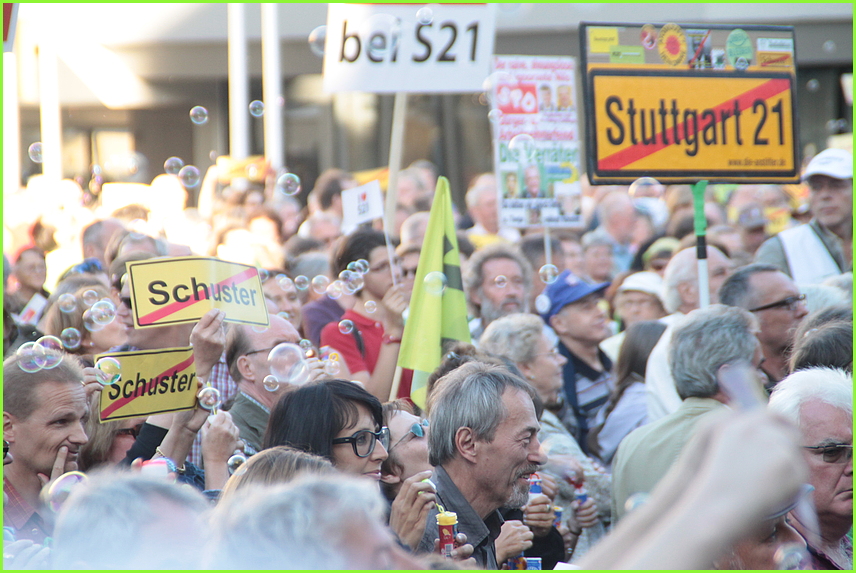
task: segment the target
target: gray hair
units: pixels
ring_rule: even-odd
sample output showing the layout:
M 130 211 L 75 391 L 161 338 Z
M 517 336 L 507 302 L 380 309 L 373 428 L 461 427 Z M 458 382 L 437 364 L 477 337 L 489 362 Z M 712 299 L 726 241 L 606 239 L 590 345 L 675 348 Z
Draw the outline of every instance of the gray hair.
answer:
M 757 274 L 768 272 L 782 272 L 778 267 L 764 263 L 754 263 L 737 269 L 722 285 L 719 291 L 719 301 L 723 304 L 748 309 L 750 305 L 754 304 L 752 301 L 752 288 L 750 284 L 751 277 Z
M 510 244 L 494 243 L 478 250 L 469 258 L 466 275 L 464 277 L 464 283 L 467 301 L 471 301 L 472 293 L 476 292 L 481 289 L 485 278 L 483 268 L 488 261 L 495 259 L 509 259 L 517 263 L 521 270 L 524 282 L 524 300 L 528 304 L 532 287 L 533 273 L 531 265 L 523 256 L 518 248 Z M 480 310 L 473 307 L 474 312 Z
M 315 475 L 300 478 L 286 485 L 266 486 L 250 486 L 217 508 L 213 515 L 213 534 L 210 540 L 209 562 L 204 565 L 220 569 L 312 569 L 354 569 L 352 560 L 353 542 L 348 540 L 355 528 L 365 528 L 373 524 L 382 528 L 385 506 L 377 485 L 366 480 L 340 475 L 319 476 Z
M 475 440 L 490 442 L 494 439 L 497 428 L 507 415 L 502 399 L 503 393 L 510 389 L 525 392 L 535 403 L 536 397 L 535 390 L 521 378 L 512 374 L 507 369 L 478 362 L 468 362 L 438 380 L 429 399 L 427 408 L 431 425 L 429 436 L 429 463 L 434 466 L 442 465 L 457 456 L 455 437 L 458 429 L 465 427 L 472 429 Z
M 769 410 L 780 415 L 800 426 L 800 412 L 802 405 L 812 400 L 816 400 L 844 410 L 850 418 L 852 414 L 853 389 L 851 376 L 839 369 L 823 367 L 812 367 L 792 373 L 775 386 L 768 405 Z
M 524 313 L 515 313 L 495 320 L 487 326 L 479 341 L 480 349 L 499 356 L 503 356 L 518 364 L 526 364 L 534 360 L 536 346 L 543 333 L 544 323 L 540 318 L 532 314 Z
M 698 280 L 698 276 L 696 252 L 696 247 L 689 247 L 676 252 L 670 259 L 665 269 L 661 293 L 665 310 L 670 314 L 677 312 L 682 303 L 678 287 L 685 282 Z M 708 245 L 706 250 L 709 259 L 712 251 L 716 251 L 725 256 L 720 250 L 715 247 Z
M 737 307 L 715 304 L 703 309 L 694 310 L 685 317 L 674 330 L 669 347 L 669 364 L 680 399 L 695 397 L 705 398 L 714 396 L 719 390 L 716 374 L 721 366 L 739 361 L 751 362 L 758 344 L 755 334 L 757 330 L 757 320 L 747 311 Z
M 186 539 L 170 543 L 168 536 L 156 528 L 166 519 L 179 517 L 165 512 L 164 509 L 186 511 L 199 517 L 198 528 L 194 533 L 200 542 L 204 537 L 202 515 L 211 507 L 202 494 L 193 488 L 176 485 L 163 479 L 136 473 L 111 471 L 92 473 L 88 482 L 75 487 L 58 515 L 54 532 L 52 559 L 56 569 L 194 569 L 198 567 L 197 547 L 187 546 Z M 181 529 L 186 531 L 187 525 L 182 523 Z
M 497 193 L 497 185 L 494 173 L 488 173 L 481 174 L 475 178 L 466 192 L 465 199 L 466 206 L 468 210 L 473 208 L 478 205 L 481 197 L 484 193 L 489 191 L 493 193 Z

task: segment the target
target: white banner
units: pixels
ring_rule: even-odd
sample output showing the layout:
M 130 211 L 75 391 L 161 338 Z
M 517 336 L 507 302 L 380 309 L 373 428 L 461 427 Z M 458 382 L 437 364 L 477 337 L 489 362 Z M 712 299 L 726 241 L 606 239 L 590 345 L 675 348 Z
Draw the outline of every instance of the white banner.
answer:
M 575 61 L 569 57 L 523 56 L 495 56 L 492 78 L 492 126 L 494 130 L 495 166 L 500 198 L 501 226 L 522 227 L 542 226 L 551 227 L 575 227 L 581 225 L 581 196 L 579 158 L 579 141 L 575 79 Z
M 358 225 L 383 217 L 384 210 L 381 189 L 378 181 L 374 180 L 358 187 L 343 190 L 341 195 L 343 212 L 342 229 L 343 234 L 347 234 L 354 230 Z
M 495 28 L 495 7 L 488 4 L 329 4 L 323 67 L 323 85 L 326 92 L 359 91 L 378 93 L 410 92 L 427 93 L 483 91 L 483 82 L 489 73 L 493 52 Z

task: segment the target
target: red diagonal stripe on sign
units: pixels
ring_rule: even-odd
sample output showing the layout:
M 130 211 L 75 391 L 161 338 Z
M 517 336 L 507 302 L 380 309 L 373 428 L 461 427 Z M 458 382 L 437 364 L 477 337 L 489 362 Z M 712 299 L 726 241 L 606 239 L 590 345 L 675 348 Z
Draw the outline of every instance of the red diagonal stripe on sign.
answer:
M 194 300 L 191 293 L 191 299 L 185 302 L 175 302 L 139 318 L 139 324 L 149 324 L 193 305 L 207 299 Z M 249 268 L 239 273 L 216 284 L 220 288 L 228 282 L 233 281 L 240 283 L 254 276 L 258 272 L 253 268 Z M 208 283 L 203 283 L 207 286 L 212 286 Z
M 191 353 L 191 356 L 182 362 L 168 369 L 155 377 L 148 382 L 144 391 L 147 394 L 150 389 L 165 375 L 171 375 L 177 372 L 182 371 L 194 362 L 194 357 Z M 101 415 L 102 419 L 110 415 L 119 409 L 127 405 L 139 396 L 133 396 L 129 398 L 120 398 L 103 410 Z
M 658 141 L 656 143 L 647 145 L 639 143 L 615 153 L 602 159 L 598 162 L 598 169 L 607 171 L 620 170 L 635 162 L 651 155 L 665 148 L 676 144 L 663 145 L 661 138 L 656 137 L 661 133 L 657 132 L 654 136 Z M 733 110 L 735 98 L 738 102 L 740 112 L 750 108 L 756 99 L 767 99 L 786 91 L 790 88 L 790 80 L 783 79 L 771 79 L 756 87 L 711 109 L 717 114 L 722 110 Z M 683 134 L 684 123 L 678 123 L 678 128 Z M 698 134 L 701 130 L 697 122 L 695 133 Z

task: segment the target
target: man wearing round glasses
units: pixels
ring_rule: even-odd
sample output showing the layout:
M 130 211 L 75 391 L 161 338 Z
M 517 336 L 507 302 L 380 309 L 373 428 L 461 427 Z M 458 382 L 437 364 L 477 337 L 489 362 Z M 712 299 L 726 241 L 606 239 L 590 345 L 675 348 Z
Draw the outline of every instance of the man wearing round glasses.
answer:
M 794 281 L 776 267 L 768 264 L 756 263 L 739 269 L 725 281 L 719 292 L 720 301 L 724 304 L 743 308 L 754 314 L 759 324 L 758 336 L 764 358 L 761 368 L 767 376 L 768 381 L 766 385 L 768 389 L 788 374 L 788 361 L 794 341 L 794 333 L 808 312 L 804 303 L 805 295 L 802 295 Z
M 818 367 L 797 371 L 780 382 L 774 390 L 769 403 L 770 409 L 797 424 L 802 435 L 803 452 L 809 468 L 809 482 L 814 488 L 813 497 L 819 528 L 819 535 L 813 535 L 811 524 L 801 522 L 799 516 L 791 513 L 791 523 L 806 540 L 813 561 L 811 569 L 852 569 L 852 543 L 846 535 L 852 526 L 853 469 L 852 452 L 852 381 L 850 375 L 841 370 Z

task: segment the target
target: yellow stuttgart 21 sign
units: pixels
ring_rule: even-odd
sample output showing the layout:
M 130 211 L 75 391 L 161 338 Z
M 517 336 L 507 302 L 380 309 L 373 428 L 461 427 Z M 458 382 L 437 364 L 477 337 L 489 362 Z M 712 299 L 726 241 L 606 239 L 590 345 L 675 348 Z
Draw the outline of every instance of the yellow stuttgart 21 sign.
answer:
M 104 421 L 146 416 L 159 413 L 189 409 L 195 406 L 198 388 L 192 347 L 130 352 L 116 352 L 99 355 L 95 358 L 110 357 L 119 362 L 121 371 L 116 381 L 103 387 L 100 398 L 100 421 Z
M 135 326 L 139 328 L 196 322 L 212 308 L 217 308 L 226 312 L 225 321 L 267 326 L 269 322 L 261 281 L 256 267 L 204 257 L 183 257 L 164 259 L 152 259 L 127 264 Z
M 723 74 L 676 71 L 648 72 L 641 70 L 622 73 L 592 71 L 591 91 L 596 129 L 594 135 L 595 163 L 597 175 L 604 179 L 647 176 L 664 178 L 679 177 L 727 180 L 740 177 L 793 178 L 799 169 L 794 125 L 793 78 L 789 73 Z

